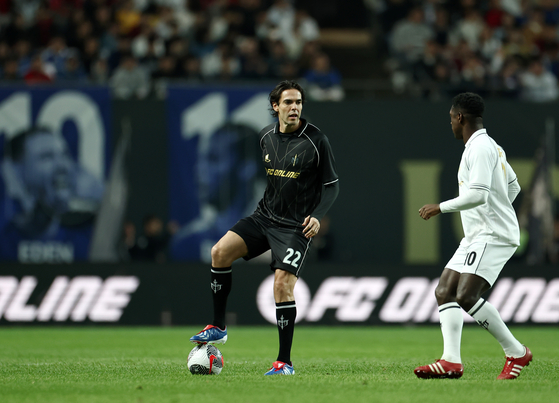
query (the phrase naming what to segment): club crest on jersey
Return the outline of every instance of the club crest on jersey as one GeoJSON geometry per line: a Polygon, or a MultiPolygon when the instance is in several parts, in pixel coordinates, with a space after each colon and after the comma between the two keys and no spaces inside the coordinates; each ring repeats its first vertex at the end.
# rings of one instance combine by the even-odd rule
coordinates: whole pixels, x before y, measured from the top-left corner
{"type": "Polygon", "coordinates": [[[295,166],[298,159],[297,153],[294,157],[292,157],[291,161],[293,166],[295,166]]]}
{"type": "Polygon", "coordinates": [[[268,163],[272,161],[269,159],[269,154],[265,154],[267,155],[264,157],[264,162],[268,163]]]}

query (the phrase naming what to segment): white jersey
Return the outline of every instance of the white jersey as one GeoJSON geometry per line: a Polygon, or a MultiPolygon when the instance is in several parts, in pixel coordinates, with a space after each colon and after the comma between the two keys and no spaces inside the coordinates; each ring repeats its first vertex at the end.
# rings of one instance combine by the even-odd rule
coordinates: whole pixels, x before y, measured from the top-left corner
{"type": "Polygon", "coordinates": [[[482,242],[494,244],[505,244],[518,246],[520,239],[519,225],[516,214],[512,206],[512,202],[520,190],[515,173],[507,161],[505,152],[487,133],[484,128],[475,132],[466,143],[458,171],[459,197],[440,204],[441,213],[460,211],[465,238],[462,242],[468,245],[474,242],[482,242]],[[468,198],[474,194],[481,194],[487,201],[476,206],[468,205],[468,198]]]}

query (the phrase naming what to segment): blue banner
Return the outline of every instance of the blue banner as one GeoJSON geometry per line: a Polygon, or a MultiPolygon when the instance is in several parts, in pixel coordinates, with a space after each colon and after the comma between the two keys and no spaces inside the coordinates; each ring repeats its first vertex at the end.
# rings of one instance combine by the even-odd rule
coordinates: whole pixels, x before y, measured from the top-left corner
{"type": "Polygon", "coordinates": [[[258,133],[264,127],[273,122],[269,109],[268,94],[272,88],[251,88],[171,87],[168,92],[167,104],[169,143],[169,159],[170,217],[181,225],[171,241],[170,248],[171,258],[175,260],[200,261],[209,262],[211,247],[241,218],[253,212],[264,191],[265,185],[265,174],[260,164],[261,160],[258,133]]]}
{"type": "Polygon", "coordinates": [[[1,167],[0,200],[0,259],[30,263],[70,262],[87,260],[92,231],[102,198],[110,163],[110,97],[108,88],[84,88],[76,89],[13,87],[0,88],[0,152],[1,167]]]}

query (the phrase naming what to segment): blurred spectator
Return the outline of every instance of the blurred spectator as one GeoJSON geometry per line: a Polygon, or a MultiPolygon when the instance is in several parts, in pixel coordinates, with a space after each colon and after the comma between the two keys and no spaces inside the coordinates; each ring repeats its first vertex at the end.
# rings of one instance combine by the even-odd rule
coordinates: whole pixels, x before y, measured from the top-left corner
{"type": "Polygon", "coordinates": [[[268,41],[268,49],[269,53],[267,62],[270,67],[270,73],[272,77],[276,77],[281,78],[281,68],[280,66],[289,61],[289,57],[287,53],[287,49],[284,42],[280,40],[273,41],[268,41]]]}
{"type": "Polygon", "coordinates": [[[90,78],[91,82],[95,84],[104,85],[108,83],[110,75],[108,65],[105,59],[100,58],[93,62],[91,66],[90,74],[90,78]]]}
{"type": "Polygon", "coordinates": [[[167,261],[167,249],[171,236],[175,234],[178,229],[178,225],[173,222],[168,223],[165,229],[162,219],[154,214],[147,214],[143,220],[143,233],[134,243],[135,228],[128,223],[125,224],[124,230],[125,242],[131,259],[135,261],[149,261],[159,263],[163,263],[167,261]]]}
{"type": "Polygon", "coordinates": [[[125,221],[123,225],[122,237],[119,243],[118,248],[118,253],[121,261],[126,261],[135,260],[138,250],[136,235],[136,227],[133,222],[129,221],[125,221]]]}
{"type": "Polygon", "coordinates": [[[24,39],[19,39],[15,44],[13,48],[14,50],[14,55],[18,60],[18,69],[19,75],[23,77],[27,72],[31,66],[32,58],[32,51],[31,44],[28,40],[24,39]]]}
{"type": "Polygon", "coordinates": [[[447,10],[442,7],[437,7],[435,11],[435,18],[434,22],[432,26],[434,33],[434,39],[439,45],[444,46],[448,45],[449,30],[450,32],[449,21],[449,15],[447,10]]]}
{"type": "Polygon", "coordinates": [[[426,43],[434,37],[433,31],[428,25],[423,22],[423,12],[421,8],[417,7],[410,10],[406,19],[398,22],[394,27],[391,33],[390,45],[391,53],[400,63],[401,66],[407,67],[416,62],[422,56],[426,43]]]}
{"type": "Polygon", "coordinates": [[[125,36],[119,36],[117,39],[117,47],[110,52],[107,59],[108,66],[111,73],[121,64],[121,59],[125,56],[132,55],[131,46],[131,41],[129,37],[125,36]]]}
{"type": "Polygon", "coordinates": [[[42,59],[45,64],[49,64],[53,70],[54,74],[61,72],[65,69],[67,59],[68,59],[71,53],[75,53],[75,50],[71,50],[67,47],[65,38],[61,36],[54,36],[50,41],[48,45],[41,54],[42,59]]]}
{"type": "Polygon", "coordinates": [[[83,52],[81,56],[81,60],[84,68],[87,74],[90,75],[92,74],[92,67],[95,62],[100,58],[100,47],[99,40],[95,37],[88,37],[84,43],[84,47],[83,52]]]}
{"type": "Polygon", "coordinates": [[[57,73],[57,81],[62,81],[71,82],[75,84],[84,84],[88,83],[88,76],[81,63],[78,53],[74,52],[68,56],[66,60],[65,65],[63,70],[57,73]]]}
{"type": "Polygon", "coordinates": [[[141,14],[135,9],[133,0],[124,0],[118,4],[115,14],[115,19],[119,25],[119,33],[122,35],[130,35],[132,36],[138,32],[136,32],[139,27],[141,18],[141,14]]]}
{"type": "Polygon", "coordinates": [[[541,60],[537,59],[531,62],[528,70],[521,75],[522,93],[522,98],[529,101],[536,102],[547,102],[556,100],[559,96],[559,91],[557,79],[553,74],[545,69],[541,60]]]}
{"type": "Polygon", "coordinates": [[[181,77],[186,79],[190,81],[199,81],[203,79],[201,72],[200,60],[194,56],[188,56],[182,61],[181,65],[182,69],[180,71],[181,77]]]}
{"type": "Polygon", "coordinates": [[[498,94],[505,98],[517,99],[520,96],[521,88],[520,76],[521,72],[521,67],[519,61],[515,58],[510,58],[505,63],[503,67],[498,74],[495,87],[497,88],[498,94]]]}
{"type": "Polygon", "coordinates": [[[260,79],[267,78],[269,71],[269,67],[261,52],[259,42],[255,39],[257,38],[248,37],[240,39],[239,48],[241,68],[241,77],[245,79],[260,79]]]}
{"type": "Polygon", "coordinates": [[[30,85],[39,84],[44,84],[53,82],[53,78],[46,73],[42,59],[40,55],[37,55],[32,58],[30,66],[28,70],[24,75],[24,79],[26,83],[30,85]]]}
{"type": "Polygon", "coordinates": [[[338,71],[331,67],[329,58],[326,54],[322,53],[315,57],[312,69],[306,73],[304,78],[307,82],[307,90],[310,98],[317,101],[339,101],[343,99],[345,95],[343,88],[341,85],[341,77],[338,71]]]}
{"type": "Polygon", "coordinates": [[[170,80],[178,77],[177,68],[177,62],[175,58],[171,56],[163,56],[159,61],[157,69],[151,74],[151,79],[155,95],[159,98],[164,99],[166,95],[166,90],[170,80]]]}
{"type": "Polygon", "coordinates": [[[221,42],[214,51],[205,55],[201,59],[201,66],[200,64],[201,73],[204,78],[219,78],[223,80],[228,80],[239,75],[241,71],[241,65],[239,59],[235,53],[232,45],[227,42],[221,42]]]}
{"type": "Polygon", "coordinates": [[[14,58],[9,58],[4,61],[2,68],[2,73],[1,78],[3,82],[14,83],[22,81],[22,77],[18,74],[18,61],[14,58]]]}
{"type": "MultiPolygon", "coordinates": [[[[389,38],[389,35],[393,30],[396,24],[402,21],[407,17],[412,6],[411,1],[407,0],[388,0],[385,2],[384,9],[381,7],[377,8],[380,12],[380,16],[379,20],[382,26],[383,36],[385,38],[389,38]]],[[[386,49],[388,49],[390,45],[386,42],[386,49]]]]}
{"type": "Polygon", "coordinates": [[[157,36],[147,15],[142,17],[141,29],[140,33],[131,41],[131,50],[133,55],[140,60],[147,56],[150,52],[157,58],[162,56],[165,52],[165,43],[163,39],[157,36]]]}
{"type": "Polygon", "coordinates": [[[287,53],[290,59],[295,60],[299,58],[303,50],[305,43],[318,40],[320,35],[318,24],[304,9],[298,9],[295,14],[292,27],[283,39],[287,49],[287,53]]]}
{"type": "Polygon", "coordinates": [[[110,80],[110,85],[114,92],[115,97],[122,99],[128,99],[135,98],[142,99],[146,97],[150,90],[150,83],[149,78],[145,70],[140,66],[132,55],[123,55],[119,66],[111,77],[110,80]]]}
{"type": "Polygon", "coordinates": [[[466,16],[457,23],[455,28],[451,31],[450,42],[454,45],[460,41],[465,40],[472,51],[477,51],[479,46],[479,39],[484,27],[484,23],[481,14],[476,9],[471,9],[466,12],[466,16]]]}

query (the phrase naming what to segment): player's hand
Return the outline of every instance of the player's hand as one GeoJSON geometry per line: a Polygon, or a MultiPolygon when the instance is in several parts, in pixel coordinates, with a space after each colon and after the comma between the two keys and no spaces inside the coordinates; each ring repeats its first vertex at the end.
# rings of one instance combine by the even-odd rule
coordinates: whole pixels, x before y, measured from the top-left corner
{"type": "Polygon", "coordinates": [[[320,222],[315,217],[307,216],[304,221],[302,225],[304,226],[303,232],[306,238],[311,238],[317,235],[320,229],[320,222]]]}
{"type": "Polygon", "coordinates": [[[439,204],[428,204],[423,206],[423,207],[419,209],[419,214],[424,220],[428,220],[428,219],[437,215],[441,213],[440,206],[439,204]]]}

